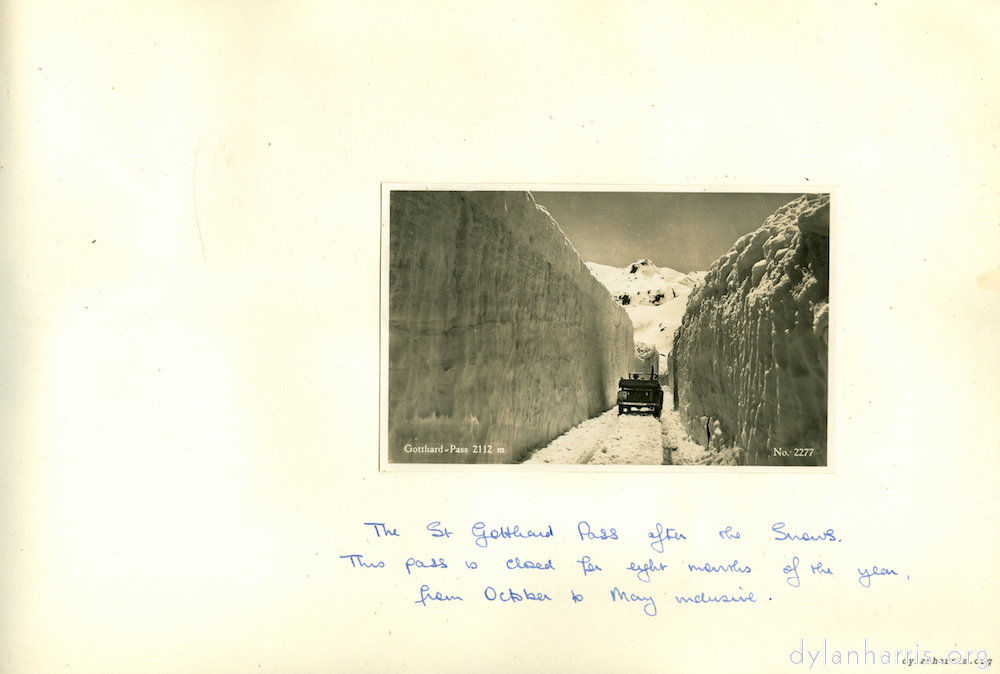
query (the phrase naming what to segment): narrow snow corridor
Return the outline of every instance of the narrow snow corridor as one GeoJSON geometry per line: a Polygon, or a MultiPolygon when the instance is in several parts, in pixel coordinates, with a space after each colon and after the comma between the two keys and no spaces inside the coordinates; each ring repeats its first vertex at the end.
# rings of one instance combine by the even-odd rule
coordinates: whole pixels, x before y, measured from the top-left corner
{"type": "Polygon", "coordinates": [[[533,451],[523,464],[575,465],[735,465],[735,454],[730,448],[717,452],[707,451],[704,447],[692,441],[685,431],[676,412],[668,408],[663,409],[660,421],[649,415],[619,415],[616,407],[594,418],[585,421],[563,434],[547,446],[533,451]]]}

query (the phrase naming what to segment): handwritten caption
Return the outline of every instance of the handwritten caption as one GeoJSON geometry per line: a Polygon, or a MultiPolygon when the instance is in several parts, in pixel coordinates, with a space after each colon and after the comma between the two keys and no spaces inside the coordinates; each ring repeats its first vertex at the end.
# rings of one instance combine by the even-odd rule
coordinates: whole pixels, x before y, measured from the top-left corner
{"type": "Polygon", "coordinates": [[[594,601],[634,607],[638,614],[655,618],[664,601],[678,606],[735,604],[745,607],[789,598],[789,593],[810,585],[845,583],[864,593],[883,583],[904,582],[909,576],[880,560],[878,564],[844,566],[838,545],[844,541],[833,528],[808,529],[777,521],[766,531],[743,532],[729,525],[702,530],[689,530],[654,520],[638,532],[631,522],[627,533],[618,526],[581,520],[572,525],[534,524],[490,524],[480,521],[454,529],[436,520],[422,528],[404,531],[387,522],[362,522],[369,552],[346,551],[339,556],[346,570],[364,574],[401,574],[412,579],[412,603],[423,608],[480,602],[500,606],[561,602],[580,604],[594,601]],[[436,553],[406,555],[407,544],[426,551],[429,544],[442,546],[436,553]]]}

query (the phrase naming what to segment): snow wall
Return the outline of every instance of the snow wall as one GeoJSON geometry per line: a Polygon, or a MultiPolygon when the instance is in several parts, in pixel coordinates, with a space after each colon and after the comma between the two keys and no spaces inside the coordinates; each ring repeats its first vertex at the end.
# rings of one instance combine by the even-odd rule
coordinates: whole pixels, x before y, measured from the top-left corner
{"type": "Polygon", "coordinates": [[[618,377],[626,376],[633,361],[633,326],[627,314],[592,275],[554,220],[527,192],[392,192],[390,196],[388,412],[389,460],[395,462],[508,463],[519,461],[527,451],[544,445],[578,423],[611,408],[616,402],[618,377]],[[476,453],[476,446],[492,447],[491,453],[476,453]],[[451,445],[467,450],[451,452],[451,445]]]}
{"type": "Polygon", "coordinates": [[[729,253],[715,262],[704,279],[689,296],[685,316],[673,339],[679,410],[693,440],[717,448],[736,445],[739,463],[751,465],[826,465],[829,290],[829,195],[803,195],[776,211],[760,229],[739,239],[729,253]]]}

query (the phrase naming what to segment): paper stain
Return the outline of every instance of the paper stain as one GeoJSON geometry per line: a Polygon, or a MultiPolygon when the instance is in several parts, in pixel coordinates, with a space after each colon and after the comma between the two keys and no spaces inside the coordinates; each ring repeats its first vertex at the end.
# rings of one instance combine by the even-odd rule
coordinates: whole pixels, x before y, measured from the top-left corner
{"type": "Polygon", "coordinates": [[[996,292],[1000,293],[1000,265],[998,267],[982,274],[976,278],[976,283],[982,288],[988,291],[996,292]]]}

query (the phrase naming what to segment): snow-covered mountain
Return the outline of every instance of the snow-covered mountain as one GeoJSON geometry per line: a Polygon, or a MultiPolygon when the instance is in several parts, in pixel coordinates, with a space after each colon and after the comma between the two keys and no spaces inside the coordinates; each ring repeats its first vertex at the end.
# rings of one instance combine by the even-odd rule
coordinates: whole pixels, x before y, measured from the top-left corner
{"type": "Polygon", "coordinates": [[[623,268],[619,268],[590,262],[586,263],[591,272],[610,292],[617,302],[623,306],[631,319],[635,329],[634,338],[636,343],[643,342],[654,346],[660,354],[660,373],[665,372],[667,365],[667,355],[672,349],[674,332],[680,325],[684,314],[688,296],[698,282],[704,279],[706,272],[682,273],[666,267],[657,267],[649,259],[643,259],[623,268]]]}

